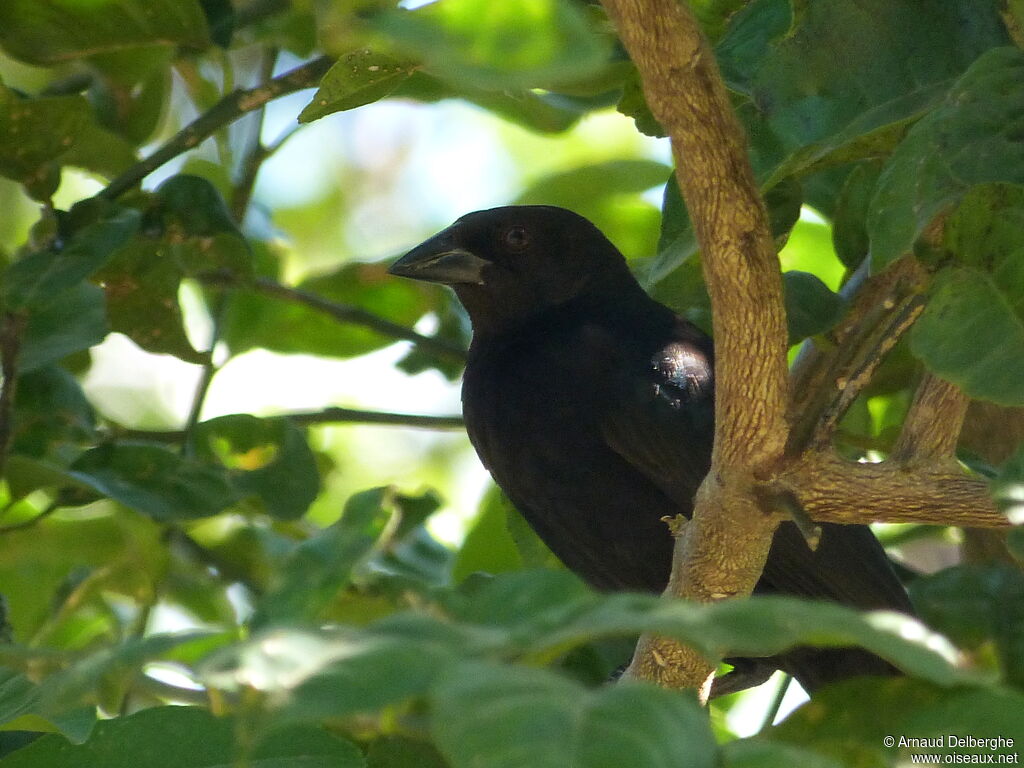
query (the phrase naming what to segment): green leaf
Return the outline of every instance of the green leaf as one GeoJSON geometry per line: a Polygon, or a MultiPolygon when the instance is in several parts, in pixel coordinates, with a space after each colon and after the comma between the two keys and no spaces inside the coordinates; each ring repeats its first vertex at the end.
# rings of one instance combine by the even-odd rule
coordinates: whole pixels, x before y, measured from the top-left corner
{"type": "MultiPolygon", "coordinates": [[[[98,691],[104,686],[124,684],[135,677],[147,662],[164,658],[193,644],[208,649],[212,642],[221,642],[224,638],[208,632],[153,635],[94,651],[69,666],[45,678],[37,685],[29,685],[13,676],[1,689],[16,686],[10,697],[5,696],[0,712],[0,722],[6,722],[25,714],[35,714],[59,727],[64,735],[76,742],[81,742],[89,736],[93,720],[67,716],[86,705],[95,705],[98,691]]],[[[32,667],[31,657],[39,651],[18,646],[7,646],[3,651],[8,654],[7,664],[12,659],[32,667]]],[[[47,661],[44,656],[33,664],[40,666],[47,661]]]]}
{"type": "Polygon", "coordinates": [[[876,271],[883,268],[910,250],[916,240],[935,218],[958,203],[972,185],[1000,181],[1024,183],[1024,144],[1019,140],[1024,127],[1024,51],[1008,48],[999,48],[983,54],[951,88],[943,103],[913,127],[887,163],[878,181],[868,220],[872,249],[872,266],[876,271]]]}
{"type": "Polygon", "coordinates": [[[789,331],[789,345],[796,344],[805,338],[827,332],[836,325],[842,316],[845,303],[839,295],[832,292],[816,275],[799,271],[790,271],[783,274],[787,320],[789,331]]]}
{"type": "Polygon", "coordinates": [[[973,269],[949,267],[937,276],[928,304],[913,328],[910,337],[911,350],[932,372],[955,384],[971,397],[1007,405],[1024,405],[1024,319],[1014,311],[1013,302],[999,289],[990,276],[973,269]]]}
{"type": "Polygon", "coordinates": [[[582,768],[610,768],[614,766],[678,766],[683,764],[697,768],[717,765],[717,749],[706,713],[700,708],[692,694],[666,690],[648,684],[621,682],[613,687],[592,691],[550,672],[538,669],[504,667],[484,662],[466,662],[448,673],[432,694],[432,729],[436,742],[455,768],[485,765],[507,768],[563,768],[570,765],[582,768]]]}
{"type": "Polygon", "coordinates": [[[392,516],[390,488],[377,488],[355,494],[348,500],[340,520],[296,547],[283,563],[266,595],[262,598],[252,620],[254,627],[276,624],[314,621],[338,591],[350,582],[352,571],[373,549],[392,516]]]}
{"type": "Polygon", "coordinates": [[[87,284],[79,284],[58,292],[55,301],[43,303],[30,311],[21,342],[19,357],[19,369],[25,374],[100,343],[106,337],[108,330],[103,291],[95,286],[87,284]]]}
{"type": "Polygon", "coordinates": [[[361,752],[355,745],[320,728],[305,726],[278,728],[256,735],[256,747],[247,755],[238,738],[243,728],[231,718],[216,717],[206,710],[195,707],[166,706],[145,709],[134,714],[99,722],[91,739],[78,747],[57,736],[45,736],[4,759],[4,768],[105,768],[109,766],[130,766],[134,768],[205,768],[233,765],[245,754],[248,768],[277,768],[300,765],[304,768],[365,768],[366,764],[361,752]]]}
{"type": "Polygon", "coordinates": [[[617,111],[634,120],[637,130],[646,135],[662,139],[668,135],[664,128],[653,115],[647,103],[642,88],[638,71],[634,69],[623,83],[623,93],[616,106],[617,111]]]}
{"type": "Polygon", "coordinates": [[[194,519],[214,515],[237,502],[239,495],[222,469],[178,454],[161,445],[127,441],[115,444],[102,445],[88,451],[72,464],[70,474],[106,496],[161,521],[194,519]]]}
{"type": "Polygon", "coordinates": [[[944,254],[950,251],[963,265],[987,272],[995,285],[1011,304],[1018,317],[1024,319],[1024,187],[1013,184],[995,183],[974,186],[964,197],[957,209],[946,222],[944,233],[944,254]]]}
{"type": "Polygon", "coordinates": [[[217,188],[206,178],[189,174],[177,174],[162,183],[155,191],[156,210],[161,215],[165,228],[178,229],[188,235],[208,237],[225,232],[241,236],[230,210],[217,188]]]}
{"type": "Polygon", "coordinates": [[[284,418],[262,419],[246,414],[237,414],[201,422],[192,432],[191,445],[195,455],[206,462],[224,466],[236,488],[243,493],[257,497],[264,511],[273,518],[291,520],[302,517],[319,492],[319,477],[314,456],[307,443],[303,432],[290,421],[284,418]]]}
{"type": "Polygon", "coordinates": [[[31,372],[23,372],[19,377],[15,395],[11,450],[15,453],[38,458],[49,457],[70,459],[73,451],[95,438],[95,414],[76,379],[60,366],[51,365],[38,368],[31,372]]]}
{"type": "Polygon", "coordinates": [[[462,619],[490,629],[497,625],[515,630],[508,640],[519,650],[543,655],[554,649],[564,650],[589,640],[651,632],[677,638],[712,659],[734,656],[771,656],[798,644],[824,647],[861,646],[885,658],[909,673],[944,685],[979,679],[979,675],[952,665],[958,654],[948,641],[930,632],[913,618],[889,612],[863,614],[838,604],[779,597],[760,597],[705,606],[674,601],[667,602],[652,595],[621,594],[598,596],[583,589],[571,573],[538,571],[501,574],[449,609],[462,619]]]}
{"type": "Polygon", "coordinates": [[[313,721],[373,711],[426,693],[430,686],[458,656],[459,650],[451,638],[418,637],[411,633],[388,635],[344,629],[336,629],[315,633],[287,628],[264,631],[247,643],[227,648],[204,661],[199,668],[200,679],[214,688],[237,695],[253,688],[265,695],[277,721],[313,721]]]}
{"type": "Polygon", "coordinates": [[[43,308],[65,299],[63,292],[81,282],[102,266],[138,229],[141,217],[136,209],[127,208],[115,210],[99,220],[82,228],[63,249],[55,253],[48,250],[38,251],[23,258],[9,267],[2,276],[3,300],[8,309],[43,308]]]}
{"type": "Polygon", "coordinates": [[[811,750],[799,746],[772,742],[754,738],[731,741],[722,745],[723,768],[791,768],[796,765],[802,768],[843,768],[844,764],[811,750]]]}
{"type": "Polygon", "coordinates": [[[1024,688],[1024,572],[1005,564],[984,565],[962,565],[916,579],[911,583],[911,593],[915,607],[926,622],[962,647],[977,648],[986,640],[993,640],[1006,682],[1024,688]]]}
{"type": "Polygon", "coordinates": [[[998,763],[1001,754],[1015,753],[1024,736],[1024,694],[1003,689],[959,687],[944,689],[908,678],[894,678],[881,681],[863,678],[845,681],[816,692],[815,697],[766,734],[772,740],[814,750],[836,758],[844,765],[910,765],[912,753],[937,753],[941,756],[952,754],[958,758],[945,763],[982,762],[978,755],[992,755],[998,763]],[[950,743],[950,734],[961,737],[1014,739],[1014,747],[1000,750],[959,747],[950,743]],[[930,750],[899,743],[903,739],[933,739],[942,737],[943,746],[930,750]],[[894,737],[893,747],[886,746],[886,736],[894,737]]]}
{"type": "Polygon", "coordinates": [[[551,88],[593,75],[605,65],[611,51],[610,38],[597,34],[581,7],[564,0],[507,0],[499,4],[484,0],[444,0],[412,11],[393,11],[374,18],[374,26],[415,57],[423,60],[428,71],[451,81],[493,90],[543,87],[551,88]]]}
{"type": "Polygon", "coordinates": [[[367,755],[367,768],[449,768],[447,763],[431,743],[400,735],[380,737],[370,744],[367,755]]]}
{"type": "Polygon", "coordinates": [[[837,255],[844,265],[851,269],[856,269],[868,255],[870,248],[870,241],[867,230],[867,219],[870,209],[870,205],[882,167],[879,162],[866,162],[856,166],[847,179],[840,193],[832,223],[832,232],[833,244],[837,255]]]}
{"type": "Polygon", "coordinates": [[[417,71],[400,83],[392,96],[433,103],[452,98],[461,98],[515,123],[535,131],[547,133],[558,133],[568,130],[578,121],[584,112],[566,99],[550,93],[537,93],[527,88],[515,89],[490,90],[460,83],[457,87],[421,71],[417,71]]]}
{"type": "Polygon", "coordinates": [[[300,123],[310,122],[330,114],[351,109],[380,100],[388,95],[415,70],[416,65],[389,57],[364,48],[340,56],[321,80],[317,92],[298,117],[300,123]]]}
{"type": "Polygon", "coordinates": [[[178,296],[182,275],[181,266],[164,243],[137,236],[120,250],[95,277],[103,286],[111,330],[126,335],[142,349],[157,354],[171,354],[186,362],[202,364],[207,356],[194,349],[186,333],[178,296]]]}
{"type": "Polygon", "coordinates": [[[50,64],[99,52],[145,44],[156,43],[204,48],[210,43],[204,15],[197,0],[95,0],[69,3],[65,0],[6,0],[0,7],[0,45],[12,56],[34,64],[50,64]]]}
{"type": "Polygon", "coordinates": [[[211,40],[220,47],[225,49],[230,47],[236,21],[236,14],[230,0],[199,0],[201,6],[208,23],[211,40]]]}
{"type": "MultiPolygon", "coordinates": [[[[134,149],[123,140],[99,127],[95,122],[89,103],[81,96],[55,96],[23,99],[0,83],[0,174],[25,184],[30,194],[37,199],[46,200],[55,192],[60,180],[58,164],[71,164],[108,175],[122,171],[135,160],[134,149]]],[[[4,24],[0,19],[0,36],[4,24]]],[[[5,11],[0,7],[0,18],[5,11]]]]}
{"type": "Polygon", "coordinates": [[[1010,43],[995,2],[970,0],[934,3],[911,0],[869,0],[853,4],[838,0],[822,0],[801,5],[798,14],[791,14],[788,0],[758,0],[736,14],[716,51],[729,86],[750,96],[772,131],[783,142],[789,159],[779,177],[821,166],[822,162],[839,163],[890,151],[908,125],[941,99],[947,84],[965,70],[986,49],[1010,43]]]}
{"type": "Polygon", "coordinates": [[[522,558],[509,532],[507,525],[507,507],[501,503],[502,495],[494,486],[483,499],[475,522],[468,532],[456,556],[451,577],[458,584],[475,572],[497,573],[519,570],[523,565],[522,558]]]}

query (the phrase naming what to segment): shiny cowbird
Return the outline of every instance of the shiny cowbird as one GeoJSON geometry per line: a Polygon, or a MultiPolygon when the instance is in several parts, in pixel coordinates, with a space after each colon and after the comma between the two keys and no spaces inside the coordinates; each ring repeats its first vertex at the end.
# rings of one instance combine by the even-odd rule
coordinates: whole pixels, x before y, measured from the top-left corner
{"type": "MultiPolygon", "coordinates": [[[[471,443],[498,485],[547,545],[570,569],[601,590],[662,591],[670,573],[673,542],[663,517],[692,513],[694,494],[710,466],[714,424],[713,342],[700,330],[645,294],[613,244],[588,220],[568,210],[546,206],[512,206],[470,213],[402,257],[391,269],[392,274],[451,286],[468,312],[474,330],[463,383],[464,416],[471,443]]],[[[824,524],[818,547],[813,552],[792,522],[780,525],[757,591],[830,600],[862,609],[912,610],[879,542],[867,527],[824,524]]],[[[854,675],[895,673],[890,664],[862,650],[797,648],[769,660],[731,660],[753,677],[770,667],[791,672],[808,690],[854,675]]]]}

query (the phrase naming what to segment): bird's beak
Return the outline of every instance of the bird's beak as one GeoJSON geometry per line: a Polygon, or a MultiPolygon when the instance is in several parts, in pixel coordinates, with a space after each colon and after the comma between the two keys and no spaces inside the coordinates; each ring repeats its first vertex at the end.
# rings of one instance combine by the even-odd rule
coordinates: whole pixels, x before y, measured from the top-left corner
{"type": "Polygon", "coordinates": [[[462,284],[483,284],[483,270],[488,262],[471,252],[456,245],[448,232],[445,231],[414,248],[391,266],[388,270],[390,274],[425,281],[449,285],[462,284]]]}

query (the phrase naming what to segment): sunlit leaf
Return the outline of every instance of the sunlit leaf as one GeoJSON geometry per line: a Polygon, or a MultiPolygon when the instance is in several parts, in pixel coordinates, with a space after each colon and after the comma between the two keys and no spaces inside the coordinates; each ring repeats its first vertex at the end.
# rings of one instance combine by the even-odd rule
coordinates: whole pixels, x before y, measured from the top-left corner
{"type": "Polygon", "coordinates": [[[395,97],[407,98],[429,103],[433,103],[452,98],[461,98],[515,123],[522,125],[532,130],[548,133],[560,133],[572,127],[586,111],[577,107],[555,94],[537,92],[528,88],[494,90],[462,84],[457,87],[421,71],[417,71],[401,82],[393,93],[395,97]]]}
{"type": "Polygon", "coordinates": [[[599,35],[580,7],[564,0],[507,0],[499,4],[484,0],[443,0],[411,11],[396,11],[382,15],[375,20],[376,27],[390,36],[398,45],[423,60],[428,71],[457,83],[465,83],[490,89],[548,87],[587,77],[603,66],[610,52],[610,39],[599,35]]]}
{"type": "Polygon", "coordinates": [[[361,49],[339,57],[323,78],[315,95],[299,115],[299,122],[303,123],[312,121],[333,113],[352,109],[381,99],[389,94],[414,71],[415,65],[374,52],[370,49],[361,49]]]}

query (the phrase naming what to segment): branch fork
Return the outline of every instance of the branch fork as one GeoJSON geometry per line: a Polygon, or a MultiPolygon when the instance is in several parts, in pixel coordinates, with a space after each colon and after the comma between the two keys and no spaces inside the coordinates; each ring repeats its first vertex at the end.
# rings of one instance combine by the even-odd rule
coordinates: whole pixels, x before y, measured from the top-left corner
{"type": "MultiPolygon", "coordinates": [[[[676,163],[676,177],[695,228],[713,311],[716,350],[716,427],[712,467],[696,497],[693,519],[679,530],[667,596],[705,602],[749,595],[761,574],[777,524],[794,517],[813,543],[815,522],[865,523],[879,520],[996,527],[1008,525],[991,500],[985,483],[965,474],[952,459],[967,399],[955,387],[928,376],[921,385],[892,458],[881,464],[856,464],[839,459],[829,448],[836,425],[889,351],[921,312],[927,275],[911,256],[863,285],[837,335],[835,349],[813,355],[795,370],[791,384],[786,361],[787,338],[780,268],[766,212],[749,163],[744,132],[734,113],[712,51],[687,4],[678,0],[601,0],[637,68],[650,110],[669,133],[676,163]]],[[[647,635],[640,640],[627,674],[671,687],[697,688],[703,700],[710,696],[714,667],[705,657],[671,639],[647,635]]]]}

